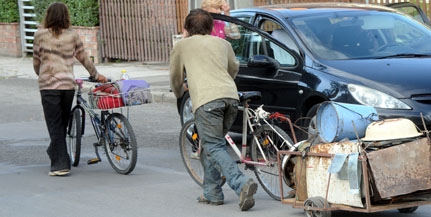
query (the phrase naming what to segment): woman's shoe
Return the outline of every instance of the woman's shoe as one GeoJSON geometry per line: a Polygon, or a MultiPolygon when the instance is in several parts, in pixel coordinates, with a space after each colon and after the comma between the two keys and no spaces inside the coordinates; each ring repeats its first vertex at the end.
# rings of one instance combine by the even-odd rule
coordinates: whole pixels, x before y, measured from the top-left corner
{"type": "Polygon", "coordinates": [[[70,170],[68,169],[62,169],[64,170],[50,171],[48,175],[51,176],[64,176],[69,174],[70,172],[70,170]]]}

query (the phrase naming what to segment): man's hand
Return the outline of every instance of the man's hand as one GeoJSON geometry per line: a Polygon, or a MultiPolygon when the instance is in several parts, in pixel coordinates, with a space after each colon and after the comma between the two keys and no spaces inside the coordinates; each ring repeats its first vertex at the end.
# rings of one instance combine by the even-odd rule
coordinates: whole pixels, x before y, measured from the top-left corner
{"type": "Polygon", "coordinates": [[[183,87],[182,85],[183,92],[185,92],[189,90],[188,85],[187,83],[183,83],[183,87]]]}

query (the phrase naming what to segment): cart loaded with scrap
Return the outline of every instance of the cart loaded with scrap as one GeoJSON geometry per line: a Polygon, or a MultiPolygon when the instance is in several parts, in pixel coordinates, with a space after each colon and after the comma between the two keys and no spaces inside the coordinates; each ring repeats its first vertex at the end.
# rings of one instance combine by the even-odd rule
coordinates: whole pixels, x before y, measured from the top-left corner
{"type": "MultiPolygon", "coordinates": [[[[343,103],[325,102],[318,109],[315,121],[316,125],[315,135],[310,136],[308,140],[296,143],[297,151],[278,151],[278,160],[282,169],[280,181],[286,181],[295,193],[295,198],[285,198],[280,201],[284,204],[290,204],[294,208],[304,209],[307,217],[331,217],[331,211],[340,210],[368,213],[389,210],[398,210],[403,213],[413,213],[419,206],[431,204],[431,142],[429,132],[424,121],[422,130],[411,121],[405,118],[381,119],[373,107],[343,103]],[[287,160],[291,164],[286,164],[287,160]]],[[[280,189],[283,194],[283,184],[280,189]]]]}

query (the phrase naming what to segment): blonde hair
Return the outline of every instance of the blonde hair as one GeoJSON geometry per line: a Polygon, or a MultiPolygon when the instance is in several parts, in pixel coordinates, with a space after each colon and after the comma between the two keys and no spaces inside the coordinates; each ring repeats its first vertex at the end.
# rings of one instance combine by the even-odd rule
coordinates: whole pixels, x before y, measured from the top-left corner
{"type": "Polygon", "coordinates": [[[227,3],[226,2],[225,0],[203,0],[201,4],[201,8],[205,10],[208,10],[210,8],[219,8],[223,5],[227,3]]]}

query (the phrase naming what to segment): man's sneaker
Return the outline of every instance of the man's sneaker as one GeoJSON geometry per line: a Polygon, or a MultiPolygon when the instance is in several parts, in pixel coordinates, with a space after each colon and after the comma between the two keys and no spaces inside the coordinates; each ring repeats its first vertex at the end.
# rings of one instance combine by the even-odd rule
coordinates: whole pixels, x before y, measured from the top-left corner
{"type": "Polygon", "coordinates": [[[222,201],[211,201],[204,197],[206,196],[202,195],[198,197],[197,200],[199,203],[203,203],[213,205],[222,205],[225,203],[222,201]]]}
{"type": "Polygon", "coordinates": [[[253,207],[255,203],[253,196],[256,193],[257,189],[257,183],[254,182],[253,179],[249,179],[244,186],[243,186],[239,196],[240,198],[239,206],[241,210],[242,211],[246,211],[253,207]]]}
{"type": "Polygon", "coordinates": [[[69,174],[70,172],[70,170],[68,169],[63,169],[65,170],[51,171],[50,171],[48,175],[51,176],[64,176],[69,174]]]}

